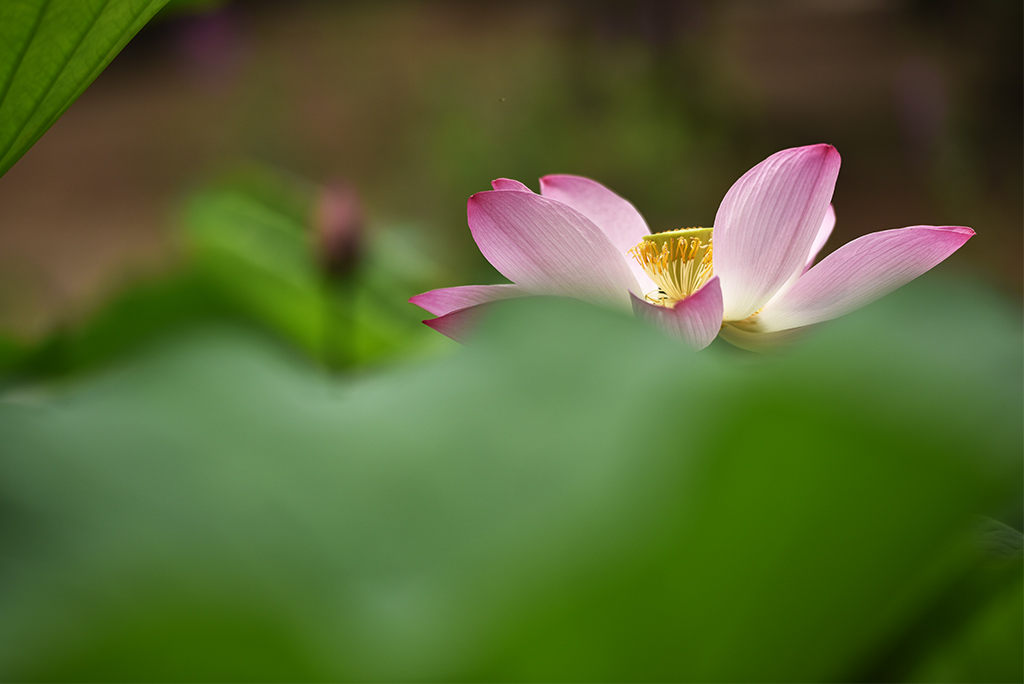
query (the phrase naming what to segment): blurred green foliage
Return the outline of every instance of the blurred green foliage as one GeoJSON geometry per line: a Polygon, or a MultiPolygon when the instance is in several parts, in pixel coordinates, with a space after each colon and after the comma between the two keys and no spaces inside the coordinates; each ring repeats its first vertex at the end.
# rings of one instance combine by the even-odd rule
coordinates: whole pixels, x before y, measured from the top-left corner
{"type": "Polygon", "coordinates": [[[151,17],[165,4],[168,0],[8,0],[0,4],[0,175],[6,172],[57,120],[151,17]]]}
{"type": "Polygon", "coordinates": [[[473,344],[432,362],[343,379],[325,374],[270,338],[227,324],[194,326],[71,386],[24,385],[6,392],[0,404],[0,509],[4,518],[0,567],[0,674],[16,680],[353,680],[772,681],[881,680],[1018,681],[1022,678],[1021,534],[978,517],[990,516],[1019,527],[1022,467],[1021,334],[1018,315],[983,290],[928,279],[822,330],[788,356],[753,357],[724,345],[695,355],[625,317],[572,302],[521,299],[498,306],[473,344]]]}
{"type": "Polygon", "coordinates": [[[0,376],[52,375],[76,374],[114,360],[138,344],[202,319],[246,321],[271,331],[327,365],[338,368],[362,367],[438,345],[437,335],[423,325],[406,302],[409,297],[428,288],[440,275],[438,268],[418,253],[407,238],[408,229],[371,227],[364,238],[365,247],[352,273],[341,282],[323,272],[313,210],[324,188],[262,165],[251,164],[226,172],[185,199],[179,219],[179,237],[185,253],[183,265],[167,275],[128,283],[97,310],[76,324],[63,327],[33,344],[0,334],[0,376]]]}
{"type": "Polygon", "coordinates": [[[313,356],[350,366],[367,364],[405,350],[415,341],[431,335],[415,318],[409,316],[405,301],[423,285],[432,267],[419,256],[401,248],[400,237],[393,232],[376,231],[364,239],[368,246],[352,273],[341,282],[324,273],[313,217],[315,205],[323,189],[262,167],[252,166],[238,170],[189,199],[183,219],[185,241],[197,269],[212,294],[216,294],[227,306],[278,331],[313,356]]]}

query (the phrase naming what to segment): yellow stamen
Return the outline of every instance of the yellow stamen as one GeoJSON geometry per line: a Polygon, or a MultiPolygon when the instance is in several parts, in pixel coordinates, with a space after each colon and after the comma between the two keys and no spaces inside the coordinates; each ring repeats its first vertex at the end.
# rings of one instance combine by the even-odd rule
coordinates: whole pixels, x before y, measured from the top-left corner
{"type": "Polygon", "coordinates": [[[689,228],[672,231],[668,231],[645,236],[641,242],[630,250],[631,255],[658,286],[659,291],[647,294],[647,299],[653,303],[665,306],[671,306],[695,292],[712,277],[712,228],[689,228]]]}

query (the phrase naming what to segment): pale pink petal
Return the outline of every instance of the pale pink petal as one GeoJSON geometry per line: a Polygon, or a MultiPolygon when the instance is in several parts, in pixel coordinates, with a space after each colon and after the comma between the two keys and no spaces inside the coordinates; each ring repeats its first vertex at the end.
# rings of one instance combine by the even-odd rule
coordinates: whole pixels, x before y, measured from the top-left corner
{"type": "Polygon", "coordinates": [[[732,324],[724,323],[719,334],[721,338],[733,345],[745,350],[764,353],[777,351],[787,348],[795,341],[806,333],[806,328],[791,329],[772,332],[753,332],[732,324]]]}
{"type": "Polygon", "coordinates": [[[569,205],[591,220],[605,234],[629,265],[640,286],[640,295],[656,289],[656,285],[629,253],[630,249],[639,243],[650,231],[643,217],[632,204],[604,186],[588,178],[570,175],[548,175],[540,179],[541,194],[569,205]]]}
{"type": "Polygon", "coordinates": [[[769,307],[795,284],[799,278],[811,268],[818,254],[826,242],[834,227],[836,219],[833,207],[829,205],[826,215],[812,245],[806,261],[797,271],[793,273],[787,281],[765,305],[765,308],[769,307]]]}
{"type": "Polygon", "coordinates": [[[510,191],[533,192],[526,185],[516,180],[510,179],[503,178],[492,181],[492,186],[495,191],[510,191]]]}
{"type": "Polygon", "coordinates": [[[644,219],[632,204],[596,181],[584,177],[569,175],[548,175],[540,179],[541,194],[569,205],[595,223],[598,227],[623,254],[642,240],[650,231],[644,219]]]}
{"type": "Polygon", "coordinates": [[[437,316],[442,316],[456,310],[492,301],[526,295],[521,288],[512,284],[500,284],[496,285],[465,286],[437,289],[410,297],[409,302],[416,305],[437,316]]]}
{"type": "Polygon", "coordinates": [[[812,267],[816,258],[832,233],[836,222],[836,217],[834,207],[830,204],[827,209],[825,216],[813,242],[806,261],[800,272],[804,273],[812,267]]]}
{"type": "Polygon", "coordinates": [[[566,204],[531,193],[510,191],[488,191],[472,195],[468,203],[468,223],[475,241],[484,257],[504,276],[531,293],[562,295],[590,301],[616,301],[628,305],[628,292],[640,290],[628,264],[593,222],[566,204]]]}
{"type": "Polygon", "coordinates": [[[879,298],[933,268],[963,245],[975,233],[971,228],[962,227],[915,226],[906,228],[882,231],[859,237],[836,250],[802,276],[792,288],[753,319],[752,324],[761,332],[784,330],[808,325],[840,316],[879,298]]]}
{"type": "Polygon", "coordinates": [[[744,174],[728,191],[717,212],[714,227],[714,272],[721,277],[725,320],[745,319],[764,305],[805,262],[825,218],[840,166],[840,156],[832,146],[823,144],[784,150],[773,155],[744,174]]]}
{"type": "Polygon", "coordinates": [[[674,308],[653,305],[633,295],[632,300],[635,316],[639,319],[647,321],[664,329],[694,349],[702,349],[710,344],[718,333],[722,323],[722,295],[718,276],[711,279],[699,290],[685,299],[676,303],[674,308]]]}

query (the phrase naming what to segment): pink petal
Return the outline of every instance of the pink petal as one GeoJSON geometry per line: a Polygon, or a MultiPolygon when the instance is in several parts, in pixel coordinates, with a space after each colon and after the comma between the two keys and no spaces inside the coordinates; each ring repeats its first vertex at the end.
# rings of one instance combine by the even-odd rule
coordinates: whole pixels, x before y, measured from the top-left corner
{"type": "Polygon", "coordinates": [[[518,286],[511,284],[497,284],[499,285],[466,286],[438,289],[416,295],[408,301],[437,316],[442,316],[456,310],[492,301],[520,296],[525,294],[518,286]]]}
{"type": "Polygon", "coordinates": [[[799,278],[811,268],[818,254],[826,242],[834,227],[836,219],[833,207],[830,205],[809,252],[806,262],[795,272],[788,279],[765,305],[767,309],[772,303],[780,298],[796,283],[799,278]]]}
{"type": "Polygon", "coordinates": [[[516,180],[503,178],[492,181],[492,186],[495,191],[513,191],[532,192],[526,185],[516,180]]]}
{"type": "Polygon", "coordinates": [[[814,239],[806,261],[800,273],[804,273],[812,267],[816,258],[832,233],[836,222],[836,217],[834,207],[830,204],[826,211],[825,217],[814,239]]]}
{"type": "Polygon", "coordinates": [[[645,220],[632,204],[596,181],[574,175],[549,175],[540,179],[541,195],[567,204],[591,220],[608,237],[612,244],[624,254],[650,232],[645,220]]]}
{"type": "Polygon", "coordinates": [[[760,332],[775,331],[804,326],[838,317],[885,295],[934,267],[962,246],[975,233],[971,228],[962,227],[915,226],[906,228],[882,231],[863,236],[844,245],[813,267],[787,292],[776,300],[752,321],[760,332]]]}
{"type": "Polygon", "coordinates": [[[532,293],[562,295],[590,301],[611,301],[628,302],[628,292],[639,289],[627,262],[592,221],[563,203],[527,192],[487,191],[472,195],[468,203],[468,224],[480,251],[502,275],[532,293]]]}
{"type": "Polygon", "coordinates": [[[464,309],[459,309],[433,319],[424,320],[423,323],[429,327],[460,343],[465,343],[475,328],[479,319],[493,303],[489,302],[484,304],[468,307],[464,309]]]}
{"type": "Polygon", "coordinates": [[[714,339],[722,326],[722,295],[718,276],[711,279],[698,291],[670,308],[653,305],[633,295],[632,300],[635,317],[650,322],[662,328],[691,347],[698,350],[708,346],[714,339]]]}
{"type": "Polygon", "coordinates": [[[840,156],[832,146],[823,144],[784,150],[773,155],[744,174],[728,191],[717,212],[714,227],[714,272],[721,277],[725,320],[742,320],[761,308],[805,262],[825,218],[840,166],[840,156]]]}
{"type": "Polygon", "coordinates": [[[630,249],[639,243],[650,231],[644,219],[632,204],[596,181],[574,175],[548,175],[540,179],[541,194],[564,203],[586,216],[605,234],[629,265],[642,290],[638,295],[656,289],[656,285],[629,253],[630,249]]]}

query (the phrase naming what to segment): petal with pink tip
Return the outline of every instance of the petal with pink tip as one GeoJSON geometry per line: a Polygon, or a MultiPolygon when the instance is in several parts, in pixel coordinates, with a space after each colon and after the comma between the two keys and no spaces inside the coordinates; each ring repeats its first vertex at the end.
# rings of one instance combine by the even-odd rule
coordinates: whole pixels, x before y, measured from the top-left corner
{"type": "Polygon", "coordinates": [[[761,308],[805,262],[825,219],[840,167],[840,156],[832,146],[823,144],[784,150],[769,157],[742,176],[728,191],[717,212],[714,227],[714,272],[721,277],[725,320],[742,320],[761,308]]]}
{"type": "Polygon", "coordinates": [[[720,283],[717,275],[707,282],[700,290],[680,301],[672,308],[653,305],[633,295],[632,300],[635,316],[639,319],[647,321],[665,330],[691,347],[696,350],[702,349],[712,342],[720,330],[722,323],[722,296],[720,283]]]}
{"type": "Polygon", "coordinates": [[[768,332],[800,327],[838,317],[885,295],[926,272],[944,260],[965,243],[975,233],[972,229],[964,227],[915,226],[869,234],[853,240],[832,253],[802,276],[790,290],[781,296],[750,322],[758,331],[768,332]]]}
{"type": "Polygon", "coordinates": [[[468,203],[468,223],[475,241],[484,257],[504,276],[533,294],[550,294],[567,296],[590,301],[608,301],[628,303],[628,292],[640,289],[627,262],[592,221],[563,203],[531,193],[500,191],[487,191],[472,195],[468,203]]]}
{"type": "Polygon", "coordinates": [[[496,284],[498,285],[465,286],[437,289],[411,297],[409,302],[416,305],[437,316],[442,316],[457,310],[493,301],[527,295],[518,286],[511,284],[496,284]]]}
{"type": "Polygon", "coordinates": [[[503,178],[492,181],[492,186],[495,191],[510,191],[533,192],[526,185],[516,180],[510,179],[503,178]]]}
{"type": "Polygon", "coordinates": [[[658,287],[629,253],[630,249],[639,243],[650,231],[643,217],[632,204],[603,185],[587,178],[571,175],[548,175],[540,179],[541,194],[564,203],[575,209],[591,220],[607,237],[627,262],[640,285],[641,295],[658,287]]]}

